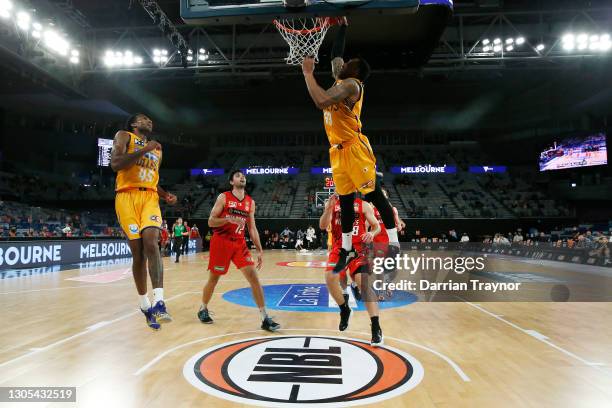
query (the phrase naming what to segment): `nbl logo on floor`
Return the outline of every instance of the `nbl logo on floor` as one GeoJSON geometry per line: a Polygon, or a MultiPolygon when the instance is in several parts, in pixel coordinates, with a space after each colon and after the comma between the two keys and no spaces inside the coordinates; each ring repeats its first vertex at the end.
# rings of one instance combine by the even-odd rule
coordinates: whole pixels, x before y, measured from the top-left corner
{"type": "Polygon", "coordinates": [[[417,386],[423,378],[423,369],[420,363],[413,357],[401,351],[388,347],[373,348],[363,341],[336,337],[306,336],[284,336],[256,338],[214,346],[195,355],[185,365],[183,371],[185,378],[195,387],[214,396],[239,403],[269,407],[310,406],[346,407],[373,403],[400,395],[417,386]]]}

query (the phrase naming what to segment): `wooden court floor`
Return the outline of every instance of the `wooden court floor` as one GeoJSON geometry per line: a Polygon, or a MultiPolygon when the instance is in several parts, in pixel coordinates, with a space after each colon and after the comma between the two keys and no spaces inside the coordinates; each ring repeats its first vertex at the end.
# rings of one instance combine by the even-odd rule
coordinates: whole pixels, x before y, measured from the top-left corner
{"type": "MultiPolygon", "coordinates": [[[[243,402],[234,402],[216,397],[193,386],[183,375],[185,363],[201,351],[223,343],[268,336],[330,336],[369,340],[369,320],[365,312],[354,312],[348,332],[337,332],[338,317],[336,313],[270,310],[270,314],[284,326],[276,335],[260,331],[258,310],[226,301],[221,294],[248,286],[239,271],[232,269],[221,281],[209,309],[214,312],[214,325],[202,325],[196,317],[208,254],[192,254],[177,264],[165,257],[165,297],[174,321],[157,333],[148,329],[140,312],[128,264],[69,270],[41,275],[0,280],[1,331],[0,338],[0,386],[77,386],[77,407],[211,407],[248,406],[243,402]]],[[[612,407],[612,303],[522,303],[416,302],[405,306],[381,311],[381,324],[385,334],[385,344],[414,358],[422,367],[422,380],[403,394],[364,405],[387,407],[612,407]]],[[[325,260],[324,254],[303,255],[290,251],[266,251],[260,279],[264,285],[323,283],[323,269],[300,266],[294,267],[278,266],[278,262],[325,260]]],[[[507,271],[529,271],[539,267],[509,260],[499,260],[499,269],[507,271]]],[[[46,403],[31,406],[75,406],[68,403],[46,403]]],[[[20,403],[12,406],[23,407],[29,405],[20,403]]]]}

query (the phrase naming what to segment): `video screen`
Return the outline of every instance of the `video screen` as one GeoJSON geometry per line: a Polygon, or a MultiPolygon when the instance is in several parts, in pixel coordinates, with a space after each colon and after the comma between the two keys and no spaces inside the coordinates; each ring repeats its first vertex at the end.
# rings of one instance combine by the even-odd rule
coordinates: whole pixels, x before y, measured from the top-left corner
{"type": "Polygon", "coordinates": [[[580,167],[603,165],[607,164],[607,160],[606,137],[605,133],[599,133],[583,137],[573,137],[564,139],[561,143],[554,142],[552,146],[541,152],[539,162],[540,171],[557,170],[580,167]]]}
{"type": "Polygon", "coordinates": [[[108,139],[98,138],[98,154],[97,165],[101,167],[106,167],[110,166],[111,154],[113,143],[113,139],[108,139]]]}

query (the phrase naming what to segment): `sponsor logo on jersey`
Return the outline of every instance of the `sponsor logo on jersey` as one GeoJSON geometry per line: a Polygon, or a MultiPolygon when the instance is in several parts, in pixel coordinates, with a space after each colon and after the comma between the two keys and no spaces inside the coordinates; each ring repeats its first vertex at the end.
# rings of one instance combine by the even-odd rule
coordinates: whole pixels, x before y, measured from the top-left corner
{"type": "Polygon", "coordinates": [[[160,217],[156,215],[152,215],[151,217],[150,215],[150,220],[158,223],[161,223],[161,219],[160,217]]]}
{"type": "Polygon", "coordinates": [[[129,231],[134,234],[138,232],[138,225],[134,224],[130,224],[129,227],[129,231]]]}
{"type": "Polygon", "coordinates": [[[371,180],[361,185],[360,189],[373,188],[374,186],[374,180],[371,180]]]}
{"type": "Polygon", "coordinates": [[[235,208],[231,208],[228,212],[229,214],[244,217],[248,217],[249,215],[250,214],[246,211],[235,208]]]}

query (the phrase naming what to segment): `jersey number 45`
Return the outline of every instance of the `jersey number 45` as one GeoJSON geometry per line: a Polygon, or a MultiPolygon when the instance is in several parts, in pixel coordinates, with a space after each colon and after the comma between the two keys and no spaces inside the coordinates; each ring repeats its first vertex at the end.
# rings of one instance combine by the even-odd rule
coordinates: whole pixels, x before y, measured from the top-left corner
{"type": "Polygon", "coordinates": [[[153,181],[154,173],[154,171],[150,169],[140,168],[139,173],[139,177],[140,181],[145,182],[149,182],[153,181]]]}

